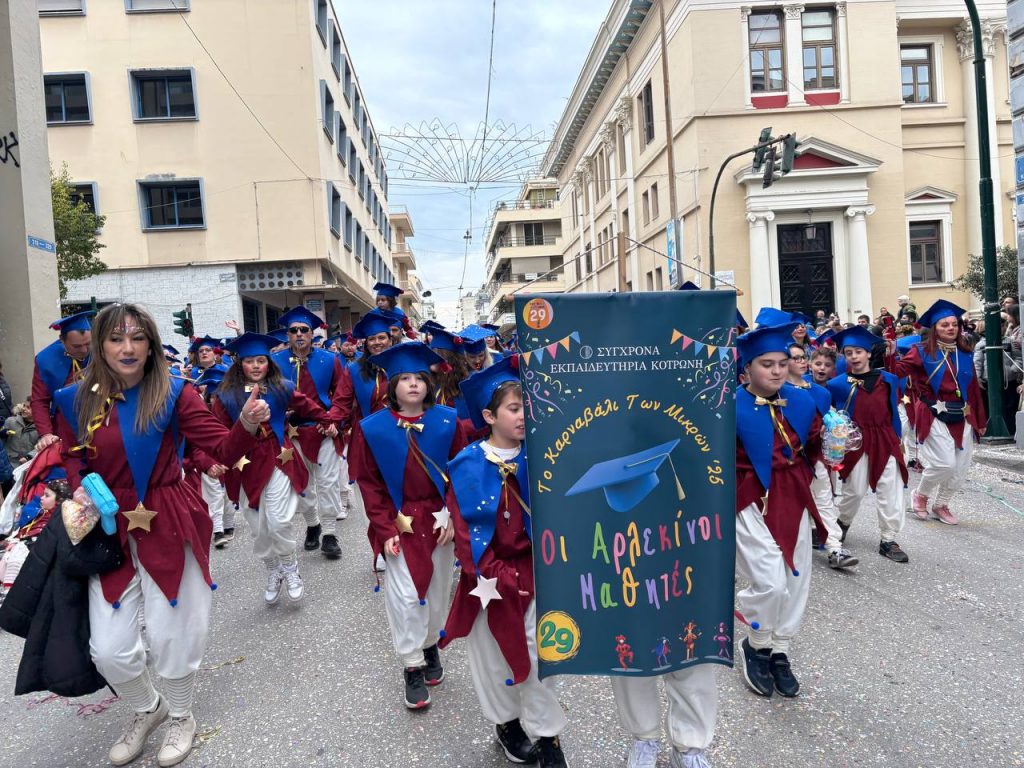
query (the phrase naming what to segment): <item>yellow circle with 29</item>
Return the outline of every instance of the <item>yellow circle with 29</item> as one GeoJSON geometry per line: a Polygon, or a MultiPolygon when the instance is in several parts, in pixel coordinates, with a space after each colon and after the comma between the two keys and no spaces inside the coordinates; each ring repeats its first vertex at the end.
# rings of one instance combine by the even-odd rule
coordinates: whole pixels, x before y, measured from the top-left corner
{"type": "Polygon", "coordinates": [[[538,657],[543,661],[550,663],[562,662],[575,656],[579,649],[581,636],[580,628],[570,615],[562,611],[549,611],[540,618],[537,625],[537,635],[538,657]]]}

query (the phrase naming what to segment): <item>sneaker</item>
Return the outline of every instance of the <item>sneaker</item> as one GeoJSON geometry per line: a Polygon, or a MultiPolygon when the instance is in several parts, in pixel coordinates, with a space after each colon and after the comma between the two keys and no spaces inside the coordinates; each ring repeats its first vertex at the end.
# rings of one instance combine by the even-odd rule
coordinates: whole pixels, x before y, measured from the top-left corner
{"type": "Polygon", "coordinates": [[[430,703],[430,696],[425,683],[423,669],[418,667],[411,667],[404,670],[405,688],[405,705],[410,709],[422,709],[428,707],[430,703]]]}
{"type": "Polygon", "coordinates": [[[224,542],[231,542],[234,538],[235,529],[233,528],[225,528],[223,533],[224,537],[224,542]]]}
{"type": "Polygon", "coordinates": [[[158,726],[168,717],[168,707],[162,696],[158,702],[157,709],[150,713],[135,713],[122,735],[109,751],[109,759],[112,765],[117,766],[125,765],[137,759],[144,749],[147,739],[158,726]]]}
{"type": "Polygon", "coordinates": [[[859,560],[846,549],[840,549],[832,552],[828,555],[828,566],[834,569],[842,569],[854,566],[858,564],[859,560]]]}
{"type": "Polygon", "coordinates": [[[957,517],[952,513],[947,505],[943,504],[941,505],[934,505],[931,509],[931,516],[940,522],[949,525],[958,525],[959,521],[957,517]]]}
{"type": "Polygon", "coordinates": [[[560,745],[559,737],[540,737],[535,744],[534,751],[538,764],[542,768],[569,768],[566,759],[560,745]]]}
{"type": "Polygon", "coordinates": [[[338,541],[337,536],[333,534],[325,534],[322,539],[321,548],[322,554],[329,559],[339,559],[342,554],[338,541]]]}
{"type": "Polygon", "coordinates": [[[923,465],[916,459],[912,459],[906,463],[909,470],[919,474],[923,472],[923,465]]]}
{"type": "Polygon", "coordinates": [[[423,650],[426,663],[423,669],[425,682],[426,686],[437,686],[444,680],[444,672],[437,644],[423,650]]]}
{"type": "Polygon", "coordinates": [[[289,600],[293,602],[299,601],[302,597],[304,588],[303,581],[299,573],[297,562],[290,565],[283,565],[282,570],[286,589],[289,600]]]}
{"type": "Polygon", "coordinates": [[[928,520],[928,497],[921,495],[915,490],[911,493],[912,509],[913,514],[920,520],[928,520]]]}
{"type": "Polygon", "coordinates": [[[774,681],[770,669],[771,649],[755,649],[750,645],[748,637],[741,642],[741,648],[743,656],[743,662],[741,668],[745,682],[752,691],[761,696],[771,697],[774,689],[774,681]]]}
{"type": "Polygon", "coordinates": [[[222,549],[226,544],[228,540],[226,537],[224,532],[216,532],[214,535],[213,546],[218,549],[222,549]]]}
{"type": "Polygon", "coordinates": [[[895,541],[889,542],[881,541],[879,547],[879,554],[897,563],[909,563],[909,557],[900,547],[895,541]]]}
{"type": "Polygon", "coordinates": [[[775,690],[782,696],[791,698],[797,696],[800,686],[792,672],[790,663],[786,654],[782,653],[771,653],[770,658],[770,670],[775,690]]]}
{"type": "Polygon", "coordinates": [[[637,739],[633,743],[627,759],[627,768],[655,768],[660,748],[660,743],[656,740],[645,740],[637,739]]]}
{"type": "Polygon", "coordinates": [[[512,762],[522,764],[536,761],[534,753],[534,745],[524,731],[519,720],[515,719],[507,723],[495,725],[496,735],[499,743],[507,758],[512,762]]]}
{"type": "Polygon", "coordinates": [[[192,750],[196,728],[196,722],[193,716],[190,714],[184,717],[170,719],[170,724],[157,758],[158,765],[162,768],[176,765],[186,759],[192,750]]]}
{"type": "Polygon", "coordinates": [[[343,507],[339,509],[336,515],[336,521],[347,519],[349,512],[348,507],[343,507]]]}
{"type": "Polygon", "coordinates": [[[304,549],[307,551],[312,551],[318,549],[320,546],[320,538],[322,529],[319,524],[315,526],[307,527],[306,535],[304,543],[304,549]]]}
{"type": "Polygon", "coordinates": [[[386,567],[386,561],[383,554],[379,554],[376,558],[374,565],[374,571],[380,573],[385,571],[386,567]]]}
{"type": "Polygon", "coordinates": [[[697,750],[684,752],[673,748],[670,764],[670,768],[711,768],[710,764],[707,759],[705,750],[697,750]]]}
{"type": "Polygon", "coordinates": [[[264,598],[267,605],[272,605],[277,603],[280,596],[284,575],[280,566],[268,570],[268,580],[264,595],[264,598]]]}
{"type": "Polygon", "coordinates": [[[811,533],[811,543],[813,549],[819,549],[822,544],[816,528],[812,528],[811,533]]]}
{"type": "Polygon", "coordinates": [[[851,525],[843,522],[837,519],[837,524],[841,530],[842,534],[840,540],[841,542],[845,542],[846,537],[851,525]]]}

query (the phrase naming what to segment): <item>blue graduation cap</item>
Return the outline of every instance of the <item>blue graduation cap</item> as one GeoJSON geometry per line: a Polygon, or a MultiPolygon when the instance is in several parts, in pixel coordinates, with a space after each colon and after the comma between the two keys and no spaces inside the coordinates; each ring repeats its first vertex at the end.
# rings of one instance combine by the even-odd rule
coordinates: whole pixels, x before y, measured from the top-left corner
{"type": "Polygon", "coordinates": [[[762,355],[774,352],[782,352],[788,356],[790,347],[793,343],[792,332],[799,323],[791,322],[783,325],[773,326],[763,326],[739,336],[736,340],[737,353],[745,365],[762,355]]]}
{"type": "Polygon", "coordinates": [[[196,353],[201,347],[206,346],[216,350],[222,347],[222,341],[207,335],[201,338],[196,338],[190,345],[188,351],[191,353],[196,353]]]}
{"type": "Polygon", "coordinates": [[[61,336],[73,331],[86,331],[91,329],[91,319],[96,313],[92,310],[85,311],[61,318],[53,322],[49,327],[53,330],[59,331],[61,336]]]}
{"type": "Polygon", "coordinates": [[[401,327],[401,319],[392,312],[375,308],[365,314],[354,327],[352,333],[358,338],[368,338],[383,333],[389,333],[392,327],[401,327]]]}
{"type": "Polygon", "coordinates": [[[767,326],[776,326],[792,322],[792,318],[790,313],[784,311],[773,307],[762,307],[758,312],[755,318],[755,324],[760,327],[767,326]]]}
{"type": "Polygon", "coordinates": [[[193,383],[197,386],[205,386],[208,392],[212,392],[222,381],[227,371],[222,370],[217,366],[211,366],[193,383]]]}
{"type": "Polygon", "coordinates": [[[288,339],[287,328],[279,328],[269,331],[267,335],[277,340],[278,344],[287,343],[288,339]]]}
{"type": "Polygon", "coordinates": [[[275,337],[257,333],[247,332],[232,340],[227,346],[227,351],[240,360],[247,357],[262,356],[269,356],[271,350],[277,347],[280,343],[275,337]]]}
{"type": "Polygon", "coordinates": [[[918,324],[922,327],[932,327],[939,321],[948,317],[955,317],[959,320],[966,312],[966,310],[947,300],[940,299],[935,302],[923,313],[918,317],[918,324]]]}
{"type": "MultiPolygon", "coordinates": [[[[691,281],[687,280],[682,283],[676,290],[701,290],[700,287],[691,281]]],[[[736,311],[736,325],[740,327],[748,327],[747,323],[745,319],[738,309],[736,311]]]]}
{"type": "Polygon", "coordinates": [[[384,370],[389,379],[402,374],[411,373],[431,373],[429,366],[442,363],[443,359],[425,344],[418,341],[411,341],[393,346],[370,358],[370,362],[378,366],[384,370]]]}
{"type": "Polygon", "coordinates": [[[436,330],[445,330],[445,326],[433,320],[428,320],[422,324],[418,330],[421,333],[432,333],[436,330]]]}
{"type": "Polygon", "coordinates": [[[478,429],[484,429],[487,425],[481,412],[488,407],[496,389],[502,384],[508,381],[519,382],[518,363],[518,356],[513,355],[503,358],[491,366],[473,374],[458,384],[474,425],[478,429]]]}
{"type": "Polygon", "coordinates": [[[379,282],[372,287],[377,296],[384,296],[397,299],[398,296],[404,293],[404,291],[396,286],[387,283],[379,282]]]}
{"type": "Polygon", "coordinates": [[[896,345],[899,353],[907,353],[913,345],[921,342],[921,337],[919,333],[914,335],[906,336],[897,339],[896,345]]]}
{"type": "Polygon", "coordinates": [[[279,326],[283,328],[287,328],[296,323],[301,323],[309,326],[312,331],[326,326],[323,320],[318,316],[303,306],[298,306],[279,316],[278,320],[279,326]]]}
{"type": "Polygon", "coordinates": [[[180,352],[176,348],[171,345],[167,344],[163,344],[162,346],[164,350],[168,353],[173,356],[179,356],[180,352]]]}
{"type": "Polygon", "coordinates": [[[617,512],[628,512],[642,502],[660,482],[657,472],[667,458],[674,475],[677,495],[680,501],[686,497],[671,458],[671,453],[681,440],[676,439],[630,455],[594,464],[566,493],[566,497],[601,488],[610,507],[617,512]]]}
{"type": "Polygon", "coordinates": [[[500,330],[500,326],[488,323],[483,323],[479,325],[485,329],[493,331],[497,334],[500,330]]]}
{"type": "Polygon", "coordinates": [[[48,482],[56,480],[67,480],[67,472],[63,467],[55,466],[50,469],[45,477],[44,482],[48,482]]]}
{"type": "Polygon", "coordinates": [[[839,332],[834,335],[833,339],[838,349],[842,350],[846,347],[854,347],[864,349],[870,352],[876,345],[884,343],[884,339],[872,333],[862,326],[857,325],[839,332]]]}
{"type": "Polygon", "coordinates": [[[442,328],[438,328],[430,331],[431,338],[429,345],[431,349],[441,349],[461,353],[464,351],[464,342],[461,336],[456,335],[442,328]]]}
{"type": "Polygon", "coordinates": [[[476,324],[470,324],[459,333],[465,343],[465,351],[469,354],[478,354],[486,349],[486,338],[498,335],[493,331],[476,324]]]}
{"type": "Polygon", "coordinates": [[[818,346],[820,346],[827,342],[831,340],[833,344],[835,343],[834,338],[836,336],[836,332],[832,328],[828,328],[816,337],[816,341],[818,342],[818,346]]]}

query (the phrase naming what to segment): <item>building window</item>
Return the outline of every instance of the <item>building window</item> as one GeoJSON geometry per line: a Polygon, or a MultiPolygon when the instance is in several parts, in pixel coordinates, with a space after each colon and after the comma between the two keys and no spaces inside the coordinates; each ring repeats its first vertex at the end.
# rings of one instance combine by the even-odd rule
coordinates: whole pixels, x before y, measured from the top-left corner
{"type": "Polygon", "coordinates": [[[359,93],[354,88],[353,93],[352,110],[353,120],[353,124],[355,132],[358,133],[360,129],[362,117],[362,102],[359,93]]]}
{"type": "Polygon", "coordinates": [[[352,250],[354,219],[352,212],[346,205],[344,211],[343,227],[344,241],[345,246],[350,250],[352,250]]]}
{"type": "Polygon", "coordinates": [[[778,10],[751,14],[748,18],[751,79],[751,91],[755,93],[785,91],[782,14],[778,10]]]}
{"type": "Polygon", "coordinates": [[[342,77],[341,73],[342,67],[341,63],[342,55],[342,49],[340,32],[336,26],[331,25],[331,64],[336,76],[340,82],[342,77]]]}
{"type": "Polygon", "coordinates": [[[347,165],[349,146],[349,139],[347,133],[347,128],[340,111],[336,112],[337,124],[337,154],[342,165],[347,165]]]}
{"type": "Polygon", "coordinates": [[[83,15],[85,11],[84,4],[84,0],[37,0],[37,5],[38,11],[40,16],[59,15],[83,15]]]}
{"type": "Polygon", "coordinates": [[[356,149],[350,136],[348,139],[348,154],[349,160],[347,168],[350,179],[355,185],[357,179],[357,166],[359,162],[356,149]]]}
{"type": "Polygon", "coordinates": [[[528,222],[523,225],[524,237],[524,245],[528,246],[543,245],[544,241],[543,224],[539,222],[528,222]]]}
{"type": "Polygon", "coordinates": [[[322,115],[322,122],[323,130],[333,144],[335,138],[334,133],[335,113],[334,104],[334,100],[326,81],[320,79],[322,115]]]}
{"type": "Polygon", "coordinates": [[[357,159],[357,179],[356,177],[357,192],[361,198],[365,198],[365,185],[366,179],[365,170],[361,159],[357,159]]]}
{"type": "Polygon", "coordinates": [[[315,25],[325,47],[327,45],[328,25],[328,0],[313,0],[315,7],[315,25]]]}
{"type": "Polygon", "coordinates": [[[650,198],[649,191],[643,191],[641,198],[642,220],[645,225],[650,222],[650,198]]]}
{"type": "Polygon", "coordinates": [[[156,120],[193,119],[197,118],[195,84],[192,69],[178,70],[131,72],[131,78],[134,95],[134,120],[156,120]]]}
{"type": "Polygon", "coordinates": [[[330,228],[332,233],[336,238],[340,238],[344,217],[343,211],[344,207],[339,190],[331,182],[327,182],[327,190],[330,207],[330,228]]]}
{"type": "Polygon", "coordinates": [[[77,74],[44,74],[44,93],[47,124],[85,123],[91,121],[91,114],[89,98],[88,79],[85,73],[77,74]]]}
{"type": "Polygon", "coordinates": [[[661,267],[656,267],[654,271],[655,273],[655,280],[654,280],[656,289],[660,291],[664,289],[663,272],[661,267]]]}
{"type": "Polygon", "coordinates": [[[812,9],[804,12],[801,17],[803,48],[804,90],[834,89],[838,87],[834,14],[833,9],[812,9]]]}
{"type": "Polygon", "coordinates": [[[353,83],[351,66],[347,56],[342,53],[342,81],[343,95],[347,103],[351,106],[352,98],[352,89],[353,83]]]}
{"type": "Polygon", "coordinates": [[[626,172],[626,146],[624,134],[621,124],[616,123],[616,153],[618,160],[618,171],[620,176],[624,176],[626,172]]]}
{"type": "Polygon", "coordinates": [[[125,9],[128,13],[151,12],[184,11],[190,10],[190,0],[125,0],[125,9]]]}
{"type": "Polygon", "coordinates": [[[653,220],[658,220],[660,213],[659,206],[658,187],[657,182],[650,187],[650,196],[651,218],[653,220]]]}
{"type": "Polygon", "coordinates": [[[904,103],[928,103],[936,101],[934,82],[933,48],[929,45],[903,45],[901,49],[901,75],[902,95],[904,103]]]}
{"type": "Polygon", "coordinates": [[[205,226],[202,195],[202,183],[196,180],[165,183],[139,182],[143,213],[143,229],[201,228],[205,226]]]}
{"type": "Polygon", "coordinates": [[[363,256],[363,242],[364,240],[362,228],[358,221],[355,221],[354,226],[354,245],[355,249],[354,251],[357,261],[361,261],[363,256]]]}
{"type": "Polygon", "coordinates": [[[653,272],[649,271],[646,274],[646,291],[654,291],[654,285],[653,272]]]}
{"type": "Polygon", "coordinates": [[[942,223],[938,221],[917,221],[909,223],[911,284],[920,284],[941,283],[945,282],[941,229],[942,223]]]}
{"type": "Polygon", "coordinates": [[[646,146],[652,142],[654,138],[654,113],[653,100],[652,81],[649,79],[642,89],[638,99],[639,121],[641,124],[641,135],[643,146],[646,146]]]}
{"type": "Polygon", "coordinates": [[[584,253],[585,275],[588,276],[593,272],[592,247],[590,241],[585,244],[584,253]]]}
{"type": "Polygon", "coordinates": [[[89,210],[93,215],[97,215],[96,202],[96,182],[86,182],[84,183],[76,183],[72,185],[69,196],[69,201],[72,206],[77,206],[80,202],[84,203],[89,210]]]}

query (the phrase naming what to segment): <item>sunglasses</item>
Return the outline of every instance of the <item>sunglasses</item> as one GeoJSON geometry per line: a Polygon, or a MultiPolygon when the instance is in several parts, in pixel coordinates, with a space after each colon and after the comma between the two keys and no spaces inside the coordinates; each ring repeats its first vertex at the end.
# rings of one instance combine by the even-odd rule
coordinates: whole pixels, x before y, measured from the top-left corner
{"type": "Polygon", "coordinates": [[[289,328],[288,329],[288,333],[293,335],[296,334],[307,334],[311,332],[311,328],[307,326],[294,326],[289,328]]]}

